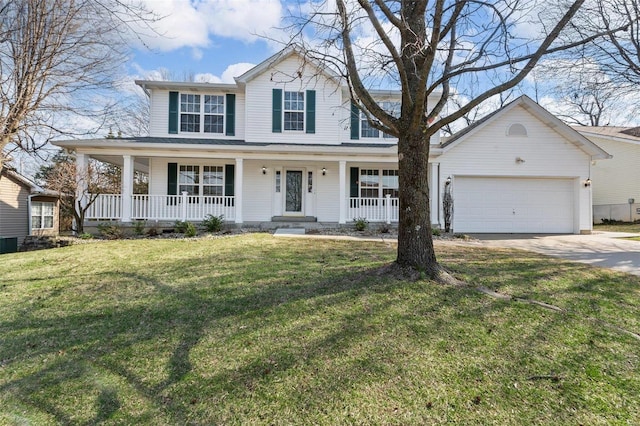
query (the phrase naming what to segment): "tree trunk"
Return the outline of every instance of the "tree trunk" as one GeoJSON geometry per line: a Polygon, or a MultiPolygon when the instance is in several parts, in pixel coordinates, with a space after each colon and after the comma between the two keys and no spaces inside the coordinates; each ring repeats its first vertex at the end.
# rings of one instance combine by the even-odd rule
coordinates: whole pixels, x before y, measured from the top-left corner
{"type": "Polygon", "coordinates": [[[432,278],[436,278],[440,272],[440,268],[437,263],[433,245],[430,215],[428,176],[429,138],[427,123],[425,119],[418,129],[400,135],[398,144],[399,156],[399,223],[397,263],[402,266],[414,268],[425,273],[432,278]]]}

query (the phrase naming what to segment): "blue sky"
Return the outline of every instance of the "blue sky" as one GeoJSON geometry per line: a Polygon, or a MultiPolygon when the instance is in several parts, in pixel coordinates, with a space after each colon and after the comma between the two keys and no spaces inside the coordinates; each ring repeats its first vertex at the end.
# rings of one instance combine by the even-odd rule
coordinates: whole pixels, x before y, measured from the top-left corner
{"type": "Polygon", "coordinates": [[[225,80],[230,83],[231,74],[239,75],[247,69],[249,64],[257,64],[271,55],[280,48],[278,43],[267,39],[286,40],[286,35],[278,28],[282,26],[283,18],[293,3],[288,5],[286,1],[271,0],[143,0],[147,8],[162,17],[156,24],[157,35],[145,29],[141,29],[142,39],[147,46],[134,42],[134,50],[127,72],[135,78],[148,78],[163,68],[179,80],[186,73],[192,73],[207,81],[225,80]]]}

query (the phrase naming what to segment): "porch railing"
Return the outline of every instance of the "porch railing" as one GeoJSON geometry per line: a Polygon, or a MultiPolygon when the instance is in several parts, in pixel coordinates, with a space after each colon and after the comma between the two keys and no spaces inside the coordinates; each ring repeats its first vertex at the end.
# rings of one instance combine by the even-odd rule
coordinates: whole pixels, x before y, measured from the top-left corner
{"type": "MultiPolygon", "coordinates": [[[[192,196],[184,194],[182,195],[132,195],[131,200],[131,212],[130,216],[132,220],[149,220],[172,221],[179,220],[200,221],[209,215],[218,216],[222,215],[225,221],[235,221],[235,196],[192,196]]],[[[85,218],[92,220],[121,220],[123,216],[122,195],[100,194],[88,209],[85,218]]]]}
{"type": "Polygon", "coordinates": [[[349,198],[349,206],[347,214],[348,222],[359,218],[363,218],[370,222],[385,222],[389,224],[393,222],[398,222],[399,218],[399,198],[390,198],[390,195],[387,195],[383,198],[349,198]]]}

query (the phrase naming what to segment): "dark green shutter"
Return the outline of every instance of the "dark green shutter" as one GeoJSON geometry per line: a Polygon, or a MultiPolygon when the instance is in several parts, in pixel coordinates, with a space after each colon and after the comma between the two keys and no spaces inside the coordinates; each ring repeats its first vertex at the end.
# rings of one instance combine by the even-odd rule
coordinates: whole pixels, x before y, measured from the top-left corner
{"type": "Polygon", "coordinates": [[[352,102],[351,105],[351,140],[355,140],[359,139],[360,117],[360,113],[358,108],[356,104],[352,102]]]}
{"type": "Polygon", "coordinates": [[[306,90],[306,133],[312,134],[315,133],[315,122],[316,100],[316,94],[315,90],[306,90]]]}
{"type": "Polygon", "coordinates": [[[226,136],[235,136],[235,104],[236,94],[226,94],[226,136]]]}
{"type": "Polygon", "coordinates": [[[359,176],[359,168],[355,167],[351,167],[350,170],[350,197],[355,198],[355,197],[359,197],[359,186],[358,182],[359,176]]]}
{"type": "Polygon", "coordinates": [[[174,91],[169,91],[169,115],[168,132],[171,134],[177,134],[178,132],[179,113],[178,112],[179,106],[178,97],[179,93],[174,91]]]}
{"type": "Polygon", "coordinates": [[[282,133],[282,89],[273,89],[272,108],[272,133],[282,133]]]}
{"type": "Polygon", "coordinates": [[[168,178],[167,195],[177,195],[178,185],[178,167],[177,163],[168,163],[168,178]]]}
{"type": "Polygon", "coordinates": [[[235,170],[235,165],[229,164],[225,166],[225,196],[234,196],[235,182],[234,176],[235,170]]]}

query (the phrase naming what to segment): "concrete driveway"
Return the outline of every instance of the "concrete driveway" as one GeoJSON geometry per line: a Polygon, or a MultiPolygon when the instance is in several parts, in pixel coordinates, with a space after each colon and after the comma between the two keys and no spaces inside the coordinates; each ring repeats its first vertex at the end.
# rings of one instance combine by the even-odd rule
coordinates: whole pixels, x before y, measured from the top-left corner
{"type": "Polygon", "coordinates": [[[595,266],[608,268],[640,276],[640,241],[627,240],[623,237],[640,236],[640,234],[605,232],[595,232],[590,235],[541,235],[519,234],[477,234],[471,235],[479,240],[477,244],[493,247],[516,248],[590,264],[595,266]]]}

